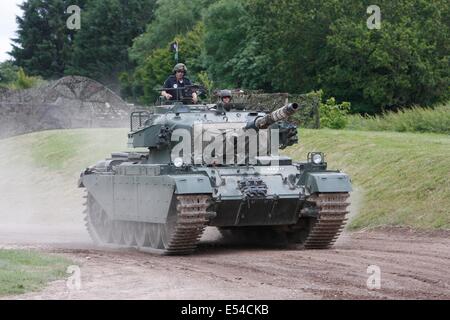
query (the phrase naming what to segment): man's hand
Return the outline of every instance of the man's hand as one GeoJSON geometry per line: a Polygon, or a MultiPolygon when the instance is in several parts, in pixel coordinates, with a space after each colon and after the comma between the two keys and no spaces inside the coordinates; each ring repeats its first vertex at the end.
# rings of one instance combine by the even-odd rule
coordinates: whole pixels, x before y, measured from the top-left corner
{"type": "Polygon", "coordinates": [[[196,93],[193,93],[192,96],[193,103],[196,104],[198,102],[198,98],[196,93]]]}
{"type": "Polygon", "coordinates": [[[168,100],[170,100],[172,98],[172,94],[171,96],[170,94],[166,92],[162,92],[162,96],[163,96],[168,100]]]}

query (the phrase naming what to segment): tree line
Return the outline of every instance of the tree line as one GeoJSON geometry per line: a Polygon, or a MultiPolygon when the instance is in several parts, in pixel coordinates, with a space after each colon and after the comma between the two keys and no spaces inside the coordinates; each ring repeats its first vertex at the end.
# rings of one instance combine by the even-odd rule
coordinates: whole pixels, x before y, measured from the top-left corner
{"type": "Polygon", "coordinates": [[[450,2],[446,0],[377,0],[381,14],[380,29],[370,29],[367,24],[367,9],[373,1],[349,0],[280,0],[276,1],[258,0],[26,0],[21,6],[24,15],[17,18],[19,27],[11,54],[15,65],[22,67],[28,75],[52,79],[70,74],[90,77],[121,91],[126,98],[144,103],[153,103],[157,94],[154,89],[161,86],[175,63],[174,53],[168,49],[176,41],[179,45],[179,61],[187,64],[191,80],[201,83],[210,88],[237,88],[262,90],[266,92],[287,92],[296,94],[322,90],[325,97],[334,97],[338,102],[350,101],[352,112],[373,114],[415,105],[430,105],[450,98],[450,2]],[[81,30],[69,30],[65,22],[69,16],[66,10],[71,4],[81,7],[81,30]]]}

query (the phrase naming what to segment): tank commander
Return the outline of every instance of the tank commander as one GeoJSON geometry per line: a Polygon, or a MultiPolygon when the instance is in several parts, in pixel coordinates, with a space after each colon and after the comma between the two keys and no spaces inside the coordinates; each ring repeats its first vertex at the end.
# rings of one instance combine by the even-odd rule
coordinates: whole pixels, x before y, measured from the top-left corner
{"type": "Polygon", "coordinates": [[[182,98],[188,96],[192,96],[192,100],[195,105],[198,101],[198,98],[196,92],[192,92],[192,90],[188,88],[181,90],[176,90],[178,89],[187,87],[192,85],[191,81],[185,77],[187,73],[187,69],[186,65],[182,63],[177,63],[173,69],[173,74],[169,76],[169,78],[165,81],[164,86],[165,90],[161,92],[161,95],[165,97],[168,100],[182,100],[182,98]],[[168,89],[172,87],[174,89],[168,89]]]}

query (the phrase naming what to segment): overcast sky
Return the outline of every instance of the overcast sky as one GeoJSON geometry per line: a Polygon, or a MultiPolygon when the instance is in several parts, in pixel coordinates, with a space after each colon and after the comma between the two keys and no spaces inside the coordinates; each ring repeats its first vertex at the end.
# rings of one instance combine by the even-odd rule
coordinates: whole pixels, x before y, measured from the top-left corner
{"type": "Polygon", "coordinates": [[[1,0],[0,3],[0,62],[12,58],[6,53],[11,50],[10,38],[16,37],[15,32],[17,28],[15,19],[16,15],[21,15],[21,10],[16,6],[21,3],[25,0],[1,0]]]}

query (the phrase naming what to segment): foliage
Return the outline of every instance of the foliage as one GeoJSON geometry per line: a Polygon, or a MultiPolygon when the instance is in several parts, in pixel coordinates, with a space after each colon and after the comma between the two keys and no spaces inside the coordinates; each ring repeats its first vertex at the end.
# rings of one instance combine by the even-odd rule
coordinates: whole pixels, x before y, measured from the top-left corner
{"type": "Polygon", "coordinates": [[[148,24],[146,32],[136,38],[130,51],[130,57],[134,60],[143,63],[146,59],[154,50],[168,47],[169,43],[177,36],[185,34],[192,30],[198,23],[201,19],[201,13],[208,5],[215,0],[158,0],[155,15],[155,19],[148,24]]]}
{"type": "Polygon", "coordinates": [[[397,112],[387,112],[378,116],[369,116],[353,115],[348,117],[347,129],[354,130],[387,131],[410,132],[432,132],[437,133],[450,134],[450,102],[445,105],[440,105],[433,108],[428,108],[414,107],[411,109],[402,109],[397,112]]]}
{"type": "Polygon", "coordinates": [[[239,75],[234,71],[236,62],[235,57],[244,45],[246,31],[245,28],[245,23],[242,19],[244,15],[244,8],[240,0],[222,0],[211,5],[205,13],[204,20],[206,33],[204,44],[206,65],[209,73],[214,81],[221,87],[240,87],[239,75]]]}
{"type": "Polygon", "coordinates": [[[86,0],[28,0],[19,5],[23,12],[22,16],[16,18],[18,25],[17,38],[13,39],[13,48],[10,54],[15,60],[15,64],[23,68],[27,74],[44,77],[46,79],[52,79],[61,77],[64,73],[65,67],[68,61],[76,31],[70,30],[66,27],[66,21],[70,15],[66,13],[66,9],[71,5],[77,5],[83,8],[86,0]]]}
{"type": "MultiPolygon", "coordinates": [[[[168,50],[169,43],[166,48],[155,49],[137,69],[134,77],[134,86],[140,87],[143,93],[141,101],[145,103],[149,103],[154,102],[159,95],[155,88],[161,88],[164,82],[171,73],[175,62],[173,53],[168,50]]],[[[195,74],[202,71],[202,65],[201,58],[204,29],[203,23],[198,23],[193,29],[185,35],[177,36],[170,42],[177,41],[182,49],[179,56],[179,61],[185,63],[189,71],[187,75],[192,82],[196,80],[195,74]]]]}
{"type": "Polygon", "coordinates": [[[40,77],[35,77],[27,75],[23,69],[24,68],[19,68],[19,69],[16,73],[15,80],[11,82],[4,87],[6,87],[13,90],[20,90],[27,89],[40,86],[44,84],[46,82],[40,77]]]}
{"type": "Polygon", "coordinates": [[[320,123],[322,128],[341,129],[345,128],[347,124],[348,118],[347,120],[347,115],[350,109],[350,102],[344,102],[340,104],[337,104],[335,98],[328,98],[325,103],[320,103],[320,123]]]}
{"type": "Polygon", "coordinates": [[[161,88],[168,75],[172,73],[173,64],[173,55],[166,49],[155,49],[152,53],[137,70],[135,76],[135,83],[142,88],[143,94],[141,98],[141,102],[146,103],[153,103],[160,94],[154,90],[157,88],[161,88]]]}
{"type": "Polygon", "coordinates": [[[125,72],[133,67],[128,58],[128,49],[132,44],[133,39],[143,32],[148,22],[152,20],[155,0],[129,0],[125,2],[120,0],[105,0],[101,1],[89,1],[86,10],[83,14],[82,26],[76,36],[69,65],[64,72],[67,74],[72,74],[90,77],[113,87],[118,81],[118,76],[121,72],[125,72]]]}
{"type": "Polygon", "coordinates": [[[214,98],[213,93],[214,95],[214,81],[211,80],[207,72],[206,71],[202,71],[196,75],[199,83],[200,84],[205,88],[207,96],[207,98],[211,100],[212,99],[214,98]]]}
{"type": "Polygon", "coordinates": [[[350,99],[356,111],[372,113],[418,104],[427,105],[448,98],[450,75],[450,44],[448,40],[450,36],[450,2],[443,0],[434,1],[418,0],[408,0],[394,1],[384,0],[377,3],[382,9],[382,24],[380,30],[369,30],[360,18],[361,13],[367,8],[369,1],[353,3],[345,2],[333,4],[334,9],[344,10],[345,14],[338,16],[330,26],[330,32],[327,36],[327,44],[323,55],[319,62],[324,66],[318,83],[325,91],[339,99],[350,99]]]}
{"type": "Polygon", "coordinates": [[[0,63],[0,85],[6,86],[17,80],[17,73],[20,69],[18,67],[14,65],[12,61],[7,61],[0,63]]]}
{"type": "Polygon", "coordinates": [[[317,129],[322,128],[341,129],[345,128],[348,120],[348,115],[350,108],[350,102],[343,102],[338,104],[334,98],[330,98],[323,102],[323,91],[317,91],[302,95],[289,95],[289,101],[298,103],[300,106],[300,110],[293,115],[290,119],[292,122],[303,128],[312,128],[317,129]]]}
{"type": "MultiPolygon", "coordinates": [[[[243,3],[244,8],[240,20],[245,26],[244,41],[236,42],[240,49],[233,57],[226,57],[232,62],[235,84],[254,89],[295,93],[323,89],[327,97],[333,96],[338,101],[351,101],[354,111],[373,113],[415,104],[427,105],[447,98],[449,94],[449,80],[450,28],[448,24],[450,17],[450,5],[448,1],[402,0],[396,1],[382,0],[377,3],[382,9],[382,30],[369,30],[366,24],[367,17],[366,10],[372,2],[368,1],[344,1],[334,0],[326,1],[302,0],[282,1],[248,0],[243,3]]],[[[238,28],[244,28],[240,23],[238,28]]]]}
{"type": "Polygon", "coordinates": [[[427,106],[450,99],[450,93],[450,2],[443,0],[380,0],[376,3],[381,9],[381,29],[370,30],[367,26],[369,0],[340,1],[290,0],[269,1],[263,0],[104,0],[26,0],[21,6],[25,13],[18,19],[19,29],[12,53],[17,65],[23,67],[26,73],[51,78],[66,74],[86,75],[109,85],[116,84],[118,76],[126,96],[149,102],[156,98],[152,88],[161,85],[174,62],[169,51],[169,44],[181,38],[180,60],[189,66],[191,79],[204,70],[219,89],[225,87],[295,94],[323,90],[325,98],[334,97],[338,105],[347,100],[351,103],[351,112],[374,114],[418,105],[427,106]],[[67,30],[64,23],[68,15],[63,12],[69,3],[84,6],[81,31],[75,32],[67,30]]]}

